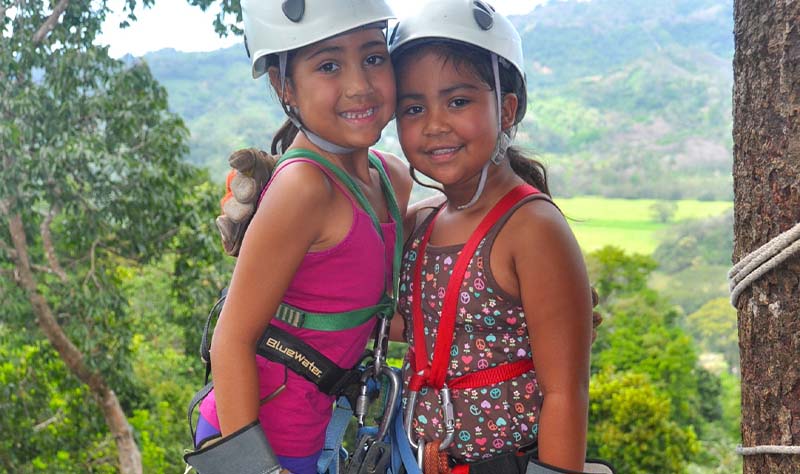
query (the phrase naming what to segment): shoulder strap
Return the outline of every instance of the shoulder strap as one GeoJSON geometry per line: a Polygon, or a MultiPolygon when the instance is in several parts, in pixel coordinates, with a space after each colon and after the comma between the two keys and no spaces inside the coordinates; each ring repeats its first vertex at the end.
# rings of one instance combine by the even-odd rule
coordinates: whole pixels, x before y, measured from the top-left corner
{"type": "MultiPolygon", "coordinates": [[[[374,152],[370,151],[368,157],[371,166],[378,171],[384,196],[386,201],[389,213],[395,225],[395,239],[393,257],[392,281],[393,309],[399,292],[399,273],[402,250],[402,242],[403,232],[402,228],[403,218],[400,213],[393,187],[389,178],[382,158],[377,157],[374,152]]],[[[378,234],[383,238],[383,232],[378,218],[373,208],[360,189],[346,172],[317,153],[306,149],[292,149],[285,153],[276,163],[276,167],[285,161],[300,157],[312,160],[332,172],[348,189],[369,216],[378,234]]],[[[392,310],[388,317],[394,315],[392,310]]]]}
{"type": "MultiPolygon", "coordinates": [[[[401,263],[403,242],[403,221],[404,216],[401,215],[392,184],[388,174],[388,169],[384,158],[377,152],[371,150],[369,155],[371,164],[377,169],[381,180],[382,187],[389,211],[395,226],[395,239],[393,249],[392,272],[392,291],[393,305],[395,304],[399,295],[399,275],[401,263]]],[[[390,319],[394,313],[394,305],[393,310],[388,316],[390,319]]]]}
{"type": "Polygon", "coordinates": [[[527,203],[537,200],[546,201],[558,209],[556,205],[549,196],[543,193],[538,193],[536,194],[529,195],[521,199],[505,212],[497,221],[489,231],[485,237],[484,248],[491,248],[500,232],[505,225],[518,209],[527,203]]]}
{"type": "MultiPolygon", "coordinates": [[[[276,167],[280,166],[281,164],[294,158],[304,158],[316,162],[335,175],[339,180],[355,198],[359,204],[370,217],[375,228],[379,235],[383,238],[383,234],[379,220],[372,206],[363,193],[350,176],[339,167],[335,165],[322,156],[310,150],[302,149],[293,149],[286,152],[276,163],[276,167]]],[[[372,158],[369,163],[374,166],[372,158]]],[[[379,171],[383,166],[378,166],[379,171]]]]}
{"type": "MultiPolygon", "coordinates": [[[[341,192],[351,204],[354,208],[359,207],[359,204],[345,185],[338,179],[331,170],[313,159],[306,157],[295,157],[290,160],[286,160],[286,165],[275,169],[270,178],[270,183],[277,175],[286,170],[288,165],[298,163],[307,163],[318,169],[326,176],[333,186],[341,192]]],[[[268,188],[268,184],[262,191],[261,199],[268,188]]]]}

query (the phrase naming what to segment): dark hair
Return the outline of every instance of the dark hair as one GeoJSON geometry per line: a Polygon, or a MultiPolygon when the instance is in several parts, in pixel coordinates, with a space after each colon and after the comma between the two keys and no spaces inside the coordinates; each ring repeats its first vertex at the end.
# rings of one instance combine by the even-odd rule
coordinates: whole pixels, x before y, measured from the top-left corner
{"type": "Polygon", "coordinates": [[[274,135],[271,145],[271,153],[274,155],[284,154],[296,137],[299,130],[290,119],[286,119],[286,120],[274,135]]]}
{"type": "MultiPolygon", "coordinates": [[[[442,39],[438,40],[421,40],[407,44],[397,53],[392,55],[392,60],[396,71],[400,69],[411,59],[427,53],[433,53],[441,57],[446,65],[449,61],[458,72],[466,70],[471,73],[494,90],[494,77],[490,56],[486,50],[458,41],[442,39]]],[[[506,155],[514,172],[524,180],[545,194],[550,195],[546,170],[543,164],[536,160],[528,157],[517,147],[512,146],[508,148],[506,155]]],[[[500,72],[501,94],[512,93],[516,90],[515,85],[519,83],[518,74],[510,67],[501,63],[500,72]]],[[[432,187],[417,181],[412,168],[412,176],[418,184],[428,187],[432,187]]]]}
{"type": "MultiPolygon", "coordinates": [[[[285,153],[296,137],[299,130],[288,117],[286,120],[274,135],[271,145],[271,154],[276,155],[285,153]]],[[[295,55],[295,51],[291,51],[287,53],[286,76],[286,81],[289,82],[291,75],[291,62],[295,55]]],[[[267,67],[279,67],[279,61],[277,53],[267,57],[267,67]]],[[[275,91],[283,108],[286,109],[287,105],[283,104],[280,94],[283,91],[275,91]]]]}

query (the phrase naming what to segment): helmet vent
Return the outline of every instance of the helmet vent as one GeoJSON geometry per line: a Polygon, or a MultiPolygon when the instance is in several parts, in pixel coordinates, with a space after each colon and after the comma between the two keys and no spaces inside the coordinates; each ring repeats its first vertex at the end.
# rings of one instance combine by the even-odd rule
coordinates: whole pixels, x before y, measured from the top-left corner
{"type": "Polygon", "coordinates": [[[297,23],[300,22],[304,15],[305,8],[305,4],[304,0],[284,0],[282,4],[282,10],[287,18],[293,22],[297,23]]]}
{"type": "Polygon", "coordinates": [[[393,28],[389,38],[388,44],[391,45],[394,43],[397,38],[397,34],[399,29],[400,23],[399,25],[399,21],[393,28]]]}
{"type": "Polygon", "coordinates": [[[494,9],[482,1],[476,0],[473,4],[473,15],[476,22],[483,30],[488,30],[492,28],[493,24],[493,17],[494,9]]]}

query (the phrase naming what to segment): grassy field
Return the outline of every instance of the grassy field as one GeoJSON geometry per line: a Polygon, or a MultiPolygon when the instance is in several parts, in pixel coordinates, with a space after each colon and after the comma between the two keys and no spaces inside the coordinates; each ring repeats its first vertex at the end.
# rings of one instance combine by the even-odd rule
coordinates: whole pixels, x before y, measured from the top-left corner
{"type": "Polygon", "coordinates": [[[565,214],[584,252],[590,252],[606,245],[615,245],[629,252],[649,254],[658,246],[657,233],[674,222],[686,219],[707,217],[719,215],[732,207],[732,203],[724,201],[697,201],[691,200],[675,201],[677,208],[671,221],[667,223],[658,222],[651,208],[658,201],[646,199],[610,199],[598,197],[578,197],[566,199],[557,199],[556,202],[565,214]]]}

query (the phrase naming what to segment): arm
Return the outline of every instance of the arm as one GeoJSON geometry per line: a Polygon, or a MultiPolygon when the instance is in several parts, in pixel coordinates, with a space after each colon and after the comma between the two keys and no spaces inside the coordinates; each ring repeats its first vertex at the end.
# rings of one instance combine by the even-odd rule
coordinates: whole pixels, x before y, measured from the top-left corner
{"type": "Polygon", "coordinates": [[[228,435],[256,419],[259,411],[258,378],[255,357],[255,345],[271,319],[306,252],[322,235],[332,194],[331,187],[321,172],[309,165],[295,164],[277,176],[268,190],[245,235],[233,274],[227,298],[212,340],[212,366],[217,406],[222,434],[228,435]]]}
{"type": "Polygon", "coordinates": [[[522,214],[524,230],[515,232],[513,251],[513,266],[519,282],[520,293],[525,313],[537,376],[544,399],[539,421],[538,443],[540,460],[544,463],[573,470],[582,470],[585,456],[588,409],[588,395],[590,352],[592,332],[592,309],[591,292],[582,255],[569,226],[555,207],[544,201],[534,201],[523,206],[515,216],[522,214]]]}

